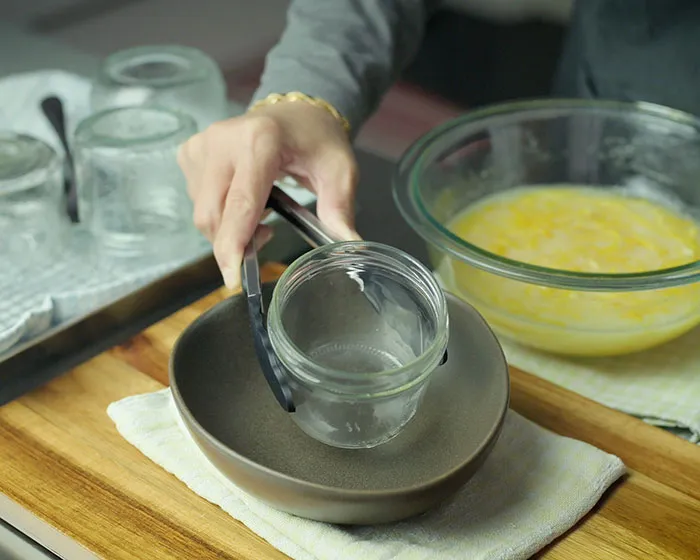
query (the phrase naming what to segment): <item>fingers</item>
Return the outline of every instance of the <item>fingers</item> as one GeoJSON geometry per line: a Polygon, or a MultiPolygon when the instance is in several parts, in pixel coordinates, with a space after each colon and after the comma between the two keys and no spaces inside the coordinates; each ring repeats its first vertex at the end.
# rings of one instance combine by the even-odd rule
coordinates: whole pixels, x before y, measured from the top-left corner
{"type": "Polygon", "coordinates": [[[198,230],[212,243],[219,226],[223,202],[233,174],[233,156],[227,149],[231,145],[228,139],[228,125],[224,123],[215,123],[206,132],[195,135],[182,146],[178,153],[178,162],[186,178],[188,195],[193,202],[193,221],[198,230]]]}
{"type": "Polygon", "coordinates": [[[357,166],[352,154],[342,151],[343,152],[330,154],[321,160],[316,174],[318,183],[315,188],[318,197],[317,206],[317,214],[321,221],[342,240],[359,240],[360,236],[355,229],[355,208],[354,203],[357,180],[357,166]]]}
{"type": "Polygon", "coordinates": [[[200,185],[201,167],[198,162],[203,160],[204,148],[204,137],[202,133],[197,133],[180,146],[177,153],[177,162],[185,177],[187,184],[187,191],[188,195],[192,201],[196,201],[197,190],[200,185]]]}
{"type": "Polygon", "coordinates": [[[271,241],[274,235],[274,229],[267,225],[261,224],[257,226],[254,236],[256,247],[258,251],[260,250],[271,241]]]}
{"type": "Polygon", "coordinates": [[[292,174],[301,178],[318,196],[317,209],[319,217],[334,234],[343,239],[360,239],[354,227],[354,197],[357,178],[356,163],[344,132],[326,112],[315,107],[290,103],[273,105],[250,114],[213,125],[203,133],[193,136],[178,152],[178,161],[187,181],[188,193],[194,204],[193,219],[197,227],[212,243],[215,256],[227,286],[233,289],[240,285],[240,267],[245,248],[253,235],[260,248],[272,237],[272,229],[259,223],[272,185],[280,175],[292,174]]]}
{"type": "Polygon", "coordinates": [[[234,173],[234,169],[231,154],[221,154],[213,150],[204,158],[205,163],[200,180],[203,187],[195,200],[193,218],[195,225],[209,241],[213,243],[219,229],[227,191],[234,173]]]}
{"type": "MultiPolygon", "coordinates": [[[[255,134],[248,135],[250,144],[247,150],[241,151],[235,164],[235,172],[226,195],[218,229],[214,241],[214,254],[221,270],[226,286],[232,289],[240,284],[240,267],[245,247],[256,231],[265,207],[273,182],[279,173],[280,163],[280,150],[279,135],[275,124],[262,120],[254,125],[257,127],[255,134]]],[[[264,227],[258,231],[267,231],[264,227]]]]}

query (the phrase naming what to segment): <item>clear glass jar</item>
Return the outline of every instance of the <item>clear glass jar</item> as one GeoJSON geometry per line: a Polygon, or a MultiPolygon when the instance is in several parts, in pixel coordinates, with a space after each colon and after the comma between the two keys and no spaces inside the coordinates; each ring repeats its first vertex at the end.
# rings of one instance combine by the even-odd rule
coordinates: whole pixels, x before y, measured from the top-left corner
{"type": "Polygon", "coordinates": [[[323,246],[302,256],[287,269],[276,285],[268,314],[268,326],[272,347],[287,371],[296,408],[293,418],[301,429],[315,439],[332,446],[346,448],[370,448],[386,442],[396,436],[415,414],[433,371],[437,368],[445,353],[448,339],[448,315],[445,296],[430,271],[414,258],[396,249],[381,244],[357,241],[323,246]]]}
{"type": "Polygon", "coordinates": [[[49,145],[31,136],[8,131],[0,131],[0,260],[3,269],[20,268],[49,259],[54,259],[64,247],[70,227],[70,221],[66,211],[61,158],[49,145]]]}
{"type": "Polygon", "coordinates": [[[103,257],[139,258],[146,256],[157,261],[186,255],[201,240],[192,223],[192,204],[187,194],[185,179],[177,163],[177,150],[180,145],[196,132],[196,125],[192,117],[163,108],[151,107],[116,108],[96,114],[79,123],[73,142],[77,185],[79,220],[91,235],[98,250],[97,254],[103,257]]]}
{"type": "Polygon", "coordinates": [[[197,123],[199,130],[203,130],[212,123],[228,117],[228,107],[225,82],[217,63],[199,49],[182,46],[142,46],[116,52],[105,59],[93,81],[91,96],[92,111],[96,112],[112,108],[139,105],[156,105],[166,107],[192,115],[197,123]]]}

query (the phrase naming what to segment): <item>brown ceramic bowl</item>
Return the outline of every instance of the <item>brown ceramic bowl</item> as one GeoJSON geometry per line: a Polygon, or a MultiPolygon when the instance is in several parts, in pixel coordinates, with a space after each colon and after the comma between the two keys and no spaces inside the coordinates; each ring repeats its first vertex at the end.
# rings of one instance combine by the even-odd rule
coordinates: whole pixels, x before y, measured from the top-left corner
{"type": "MultiPolygon", "coordinates": [[[[171,357],[170,382],[178,412],[197,445],[221,473],[243,490],[275,508],[305,518],[340,524],[377,524],[401,520],[427,511],[458,491],[480,467],[498,440],[509,402],[509,372],[500,345],[483,319],[472,307],[448,294],[450,337],[448,362],[435,372],[416,416],[396,438],[374,449],[350,450],[331,447],[306,436],[277,404],[256,361],[245,298],[239,294],[219,304],[193,322],[180,337],[171,357]]],[[[270,297],[275,284],[265,284],[266,298],[270,297]]]]}

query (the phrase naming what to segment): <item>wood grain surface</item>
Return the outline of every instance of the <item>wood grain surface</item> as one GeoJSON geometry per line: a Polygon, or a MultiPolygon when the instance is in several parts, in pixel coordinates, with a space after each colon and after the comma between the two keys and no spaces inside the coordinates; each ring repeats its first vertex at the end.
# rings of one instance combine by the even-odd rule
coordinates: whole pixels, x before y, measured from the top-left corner
{"type": "MultiPolygon", "coordinates": [[[[121,346],[116,347],[22,398],[0,408],[0,493],[79,543],[97,557],[111,559],[278,559],[286,557],[222,511],[190,491],[185,485],[153,463],[120,437],[105,411],[109,403],[130,395],[157,390],[167,384],[169,354],[178,336],[198,315],[229,295],[223,288],[155,325],[121,346]]],[[[539,554],[539,558],[572,560],[591,559],[700,559],[700,448],[665,432],[520,371],[512,369],[512,408],[539,424],[560,434],[583,440],[621,457],[631,470],[580,524],[539,554]]],[[[274,279],[284,270],[278,265],[268,265],[263,270],[265,279],[274,279]]]]}

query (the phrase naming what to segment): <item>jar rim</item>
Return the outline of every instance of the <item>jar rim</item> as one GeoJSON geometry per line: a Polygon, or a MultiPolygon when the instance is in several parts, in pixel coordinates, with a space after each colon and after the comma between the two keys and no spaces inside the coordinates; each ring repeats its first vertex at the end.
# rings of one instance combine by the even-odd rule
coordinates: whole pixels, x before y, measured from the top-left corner
{"type": "Polygon", "coordinates": [[[446,297],[435,277],[418,259],[396,248],[380,243],[364,241],[345,241],[317,247],[301,256],[288,267],[277,282],[273,294],[268,314],[268,327],[273,348],[289,373],[295,380],[303,383],[315,378],[323,381],[323,388],[336,392],[341,392],[345,381],[360,381],[400,379],[419,366],[424,366],[422,374],[381,393],[373,393],[370,397],[386,396],[404,391],[421,382],[430,374],[440,361],[446,349],[449,323],[446,297]],[[350,254],[364,253],[368,255],[383,257],[401,267],[411,269],[414,279],[418,280],[428,292],[434,303],[433,307],[437,329],[436,335],[427,348],[418,356],[399,367],[378,372],[362,373],[351,373],[321,365],[310,357],[297,346],[286,332],[282,324],[283,300],[285,286],[293,280],[293,276],[320,256],[326,256],[332,259],[335,252],[340,259],[350,254]],[[286,365],[290,360],[280,355],[280,349],[284,350],[285,356],[290,356],[296,361],[302,362],[312,376],[293,371],[286,365]]]}
{"type": "Polygon", "coordinates": [[[498,255],[462,239],[450,231],[434,217],[426,206],[420,191],[420,185],[425,171],[440,153],[448,147],[439,143],[449,134],[464,128],[465,135],[485,130],[492,119],[515,114],[528,115],[543,111],[556,111],[564,115],[600,113],[621,117],[647,116],[663,119],[666,123],[688,126],[700,137],[700,119],[688,113],[653,103],[571,99],[534,99],[515,102],[496,103],[474,111],[470,111],[435,128],[417,140],[402,156],[396,168],[392,182],[393,198],[402,216],[415,232],[431,245],[450,256],[484,271],[515,280],[556,288],[589,291],[640,291],[686,285],[700,280],[700,260],[670,268],[634,273],[594,273],[562,270],[529,264],[498,255]]]}
{"type": "Polygon", "coordinates": [[[86,118],[78,124],[74,136],[76,147],[107,148],[127,148],[135,146],[144,146],[172,141],[178,143],[187,139],[197,131],[197,126],[192,116],[172,109],[154,105],[143,106],[129,106],[112,108],[100,111],[86,118]],[[145,116],[149,115],[159,117],[164,125],[163,130],[143,134],[136,134],[126,137],[111,133],[114,129],[110,126],[105,126],[105,122],[109,119],[118,118],[119,114],[137,123],[142,123],[145,116]]]}
{"type": "MultiPolygon", "coordinates": [[[[17,158],[14,169],[10,166],[12,173],[5,176],[0,176],[0,196],[16,193],[35,187],[37,183],[45,182],[50,175],[59,172],[62,160],[56,150],[46,142],[33,136],[8,130],[0,132],[0,146],[4,144],[13,145],[16,149],[14,154],[6,154],[7,159],[17,158]]],[[[0,152],[0,160],[4,158],[0,152]]]]}
{"type": "Polygon", "coordinates": [[[125,86],[169,87],[186,84],[200,80],[207,75],[213,62],[204,52],[196,48],[180,45],[146,45],[121,50],[107,56],[101,68],[100,72],[110,80],[125,86]],[[146,77],[131,75],[127,70],[153,63],[166,64],[176,71],[168,75],[146,77]]]}

